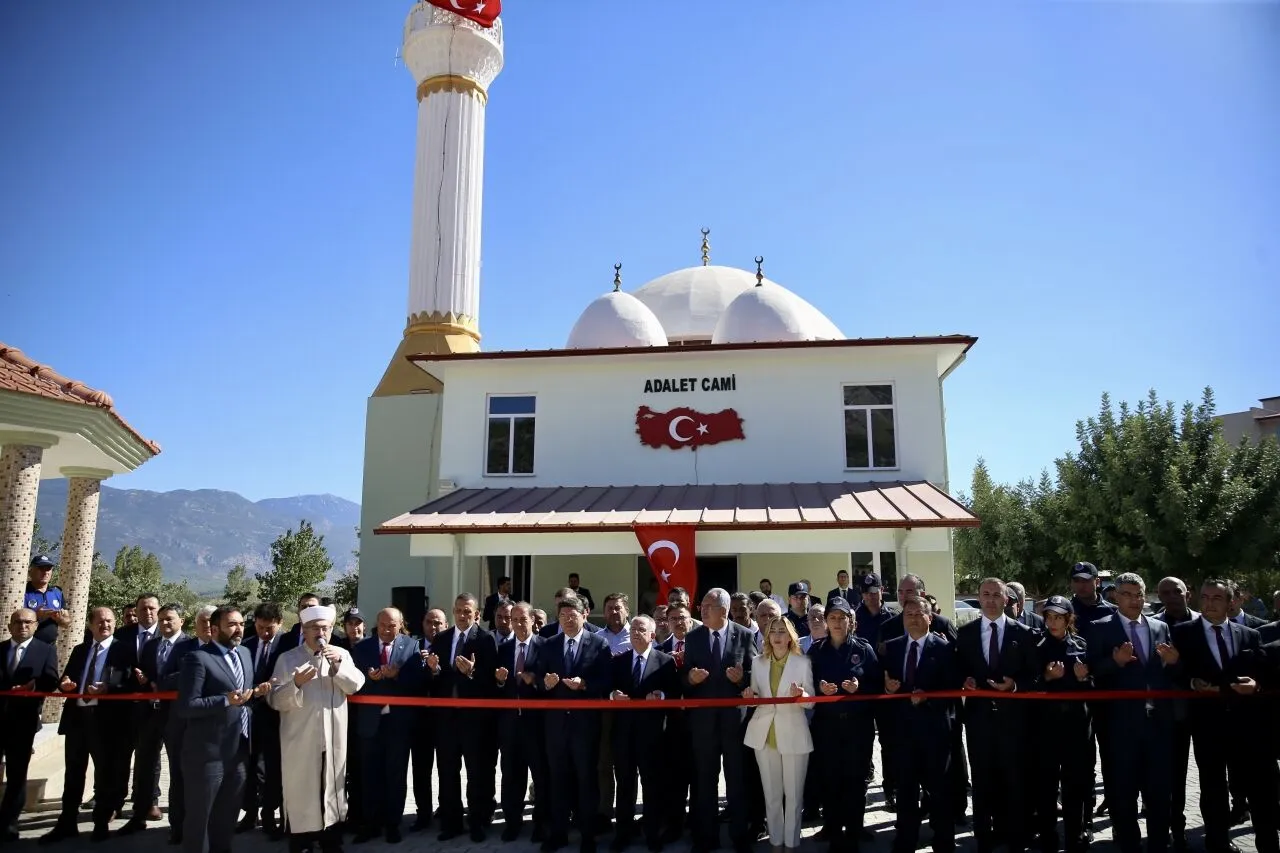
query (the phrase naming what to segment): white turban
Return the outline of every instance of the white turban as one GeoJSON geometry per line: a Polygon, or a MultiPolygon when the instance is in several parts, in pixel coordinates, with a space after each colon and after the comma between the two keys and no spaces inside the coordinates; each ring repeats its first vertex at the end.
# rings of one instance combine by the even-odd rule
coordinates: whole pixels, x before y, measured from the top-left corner
{"type": "Polygon", "coordinates": [[[332,623],[336,620],[336,611],[334,607],[316,605],[304,609],[299,613],[300,622],[304,625],[311,622],[319,620],[326,620],[332,623]]]}

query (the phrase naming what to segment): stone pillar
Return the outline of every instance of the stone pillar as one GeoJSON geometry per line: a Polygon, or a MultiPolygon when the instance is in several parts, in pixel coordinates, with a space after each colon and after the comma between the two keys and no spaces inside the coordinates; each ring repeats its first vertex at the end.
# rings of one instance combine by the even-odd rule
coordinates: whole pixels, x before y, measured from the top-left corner
{"type": "MultiPolygon", "coordinates": [[[[73,648],[82,642],[87,619],[88,600],[97,526],[101,481],[112,475],[111,470],[91,468],[65,467],[59,471],[68,481],[68,495],[60,555],[60,585],[63,591],[65,609],[71,616],[70,624],[59,627],[57,647],[60,668],[64,668],[73,648]]],[[[61,699],[51,699],[45,703],[44,718],[46,722],[54,722],[60,717],[61,699]]]]}
{"type": "Polygon", "coordinates": [[[0,432],[0,503],[0,623],[0,639],[8,639],[8,616],[22,604],[27,582],[41,472],[43,451],[57,444],[58,436],[29,432],[0,432]]]}

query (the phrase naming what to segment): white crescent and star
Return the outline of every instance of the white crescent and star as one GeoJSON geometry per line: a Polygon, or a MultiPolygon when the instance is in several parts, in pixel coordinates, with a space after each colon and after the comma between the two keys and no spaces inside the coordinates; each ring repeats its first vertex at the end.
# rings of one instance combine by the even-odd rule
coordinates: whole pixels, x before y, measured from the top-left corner
{"type": "MultiPolygon", "coordinates": [[[[675,441],[684,443],[692,440],[694,436],[691,434],[687,436],[680,434],[678,430],[679,425],[685,421],[694,422],[694,419],[688,416],[681,415],[672,419],[669,425],[669,435],[675,441]]],[[[700,435],[705,435],[709,432],[707,424],[697,424],[696,433],[700,435]]]]}
{"type": "MultiPolygon", "coordinates": [[[[678,545],[670,540],[658,540],[650,545],[647,550],[648,559],[652,559],[655,552],[663,549],[667,549],[671,551],[673,555],[673,565],[678,564],[680,559],[680,550],[678,545]]],[[[663,581],[669,580],[669,572],[663,572],[663,581]]]]}

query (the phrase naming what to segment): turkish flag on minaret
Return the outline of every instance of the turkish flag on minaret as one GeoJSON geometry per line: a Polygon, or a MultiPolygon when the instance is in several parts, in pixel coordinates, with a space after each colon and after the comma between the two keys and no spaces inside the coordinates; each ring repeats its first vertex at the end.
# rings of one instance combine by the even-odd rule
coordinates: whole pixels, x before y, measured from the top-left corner
{"type": "Polygon", "coordinates": [[[634,530],[659,586],[659,604],[666,604],[670,588],[683,586],[692,598],[697,595],[697,575],[695,545],[696,526],[691,525],[635,525],[634,530]]]}
{"type": "Polygon", "coordinates": [[[486,28],[492,27],[501,11],[501,0],[426,0],[429,4],[452,12],[457,15],[472,21],[486,28]]]}

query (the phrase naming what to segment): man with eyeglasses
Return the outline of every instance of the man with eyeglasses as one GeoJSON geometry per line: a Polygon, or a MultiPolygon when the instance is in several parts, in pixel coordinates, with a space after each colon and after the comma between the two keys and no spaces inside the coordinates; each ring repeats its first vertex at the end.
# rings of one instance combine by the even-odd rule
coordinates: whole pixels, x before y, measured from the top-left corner
{"type": "Polygon", "coordinates": [[[10,639],[0,643],[0,689],[7,697],[0,701],[0,742],[7,777],[3,799],[0,803],[0,841],[14,841],[18,840],[17,821],[26,804],[26,784],[34,737],[41,728],[41,712],[43,700],[38,698],[18,698],[12,694],[31,691],[48,692],[56,689],[58,681],[57,656],[53,646],[34,637],[38,622],[35,610],[23,608],[15,611],[9,619],[10,639]]]}

